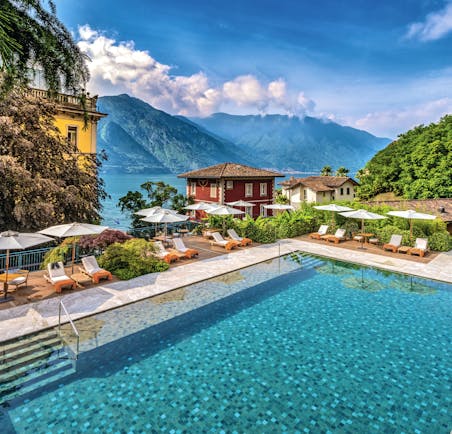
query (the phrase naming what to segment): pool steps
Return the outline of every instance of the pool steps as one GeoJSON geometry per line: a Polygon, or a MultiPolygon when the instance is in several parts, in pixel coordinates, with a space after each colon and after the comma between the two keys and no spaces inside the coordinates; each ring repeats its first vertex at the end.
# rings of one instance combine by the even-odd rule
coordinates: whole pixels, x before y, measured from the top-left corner
{"type": "Polygon", "coordinates": [[[66,350],[63,342],[55,330],[50,330],[0,345],[0,404],[19,396],[38,389],[75,372],[73,361],[66,350]]]}

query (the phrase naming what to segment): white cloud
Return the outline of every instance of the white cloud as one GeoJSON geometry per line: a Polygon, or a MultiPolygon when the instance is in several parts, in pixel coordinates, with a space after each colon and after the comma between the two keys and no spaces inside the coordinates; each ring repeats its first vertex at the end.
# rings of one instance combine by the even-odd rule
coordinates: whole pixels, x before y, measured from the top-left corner
{"type": "Polygon", "coordinates": [[[439,39],[452,31],[452,2],[448,2],[442,10],[428,14],[424,22],[418,22],[410,24],[406,37],[411,38],[416,38],[422,41],[430,41],[439,39]]]}
{"type": "Polygon", "coordinates": [[[314,108],[315,104],[301,92],[299,96],[292,97],[287,92],[286,83],[282,78],[268,83],[261,82],[254,75],[242,75],[215,87],[210,84],[207,76],[202,71],[188,76],[171,74],[171,66],[160,63],[146,51],[136,49],[133,42],[117,42],[86,25],[79,28],[79,48],[91,58],[89,66],[92,79],[89,85],[90,91],[101,94],[129,93],[146,101],[155,107],[171,113],[192,116],[204,116],[220,110],[222,106],[241,108],[253,112],[265,113],[270,109],[275,112],[303,115],[314,108]]]}
{"type": "Polygon", "coordinates": [[[394,138],[398,135],[420,124],[427,124],[433,122],[437,122],[442,116],[452,113],[452,98],[443,98],[436,100],[428,101],[424,103],[402,109],[381,111],[370,113],[363,117],[349,123],[354,127],[365,130],[377,135],[382,135],[381,133],[383,130],[388,137],[394,138]]]}

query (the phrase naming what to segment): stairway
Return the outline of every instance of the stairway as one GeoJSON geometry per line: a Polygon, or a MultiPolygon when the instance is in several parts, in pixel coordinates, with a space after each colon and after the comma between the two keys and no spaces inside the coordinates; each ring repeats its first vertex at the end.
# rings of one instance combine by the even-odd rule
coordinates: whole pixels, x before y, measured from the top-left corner
{"type": "Polygon", "coordinates": [[[74,361],[67,351],[62,340],[54,329],[27,336],[0,344],[0,405],[14,398],[36,390],[75,372],[74,361]]]}
{"type": "Polygon", "coordinates": [[[312,269],[325,264],[325,261],[319,258],[306,253],[298,252],[295,253],[287,255],[291,260],[299,264],[301,269],[307,270],[312,269]]]}

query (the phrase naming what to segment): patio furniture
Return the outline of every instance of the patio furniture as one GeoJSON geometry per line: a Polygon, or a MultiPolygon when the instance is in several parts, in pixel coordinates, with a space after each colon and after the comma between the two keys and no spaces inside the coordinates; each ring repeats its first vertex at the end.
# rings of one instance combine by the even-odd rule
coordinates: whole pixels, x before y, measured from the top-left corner
{"type": "Polygon", "coordinates": [[[195,249],[187,248],[181,238],[174,238],[173,240],[173,244],[177,252],[183,253],[182,257],[184,257],[188,259],[190,259],[193,257],[198,255],[200,253],[195,249]]]}
{"type": "Polygon", "coordinates": [[[428,250],[427,243],[428,245],[428,240],[424,238],[416,238],[415,245],[414,247],[409,249],[408,252],[409,255],[419,255],[420,257],[424,257],[428,250]]]}
{"type": "Polygon", "coordinates": [[[368,240],[368,241],[370,244],[377,245],[379,244],[379,240],[380,239],[376,238],[373,237],[368,240]]]}
{"type": "Polygon", "coordinates": [[[327,234],[327,231],[329,226],[327,225],[321,225],[318,231],[313,233],[310,233],[309,236],[312,239],[321,239],[321,237],[327,234]]]}
{"type": "Polygon", "coordinates": [[[76,286],[80,288],[84,288],[84,285],[92,282],[92,278],[87,274],[83,272],[78,272],[80,273],[75,273],[70,276],[76,283],[76,286]]]}
{"type": "Polygon", "coordinates": [[[215,232],[211,234],[214,240],[209,242],[211,245],[215,245],[223,247],[227,250],[229,251],[234,248],[239,246],[240,242],[233,240],[225,240],[219,232],[215,232]]]}
{"type": "Polygon", "coordinates": [[[79,268],[80,272],[88,275],[92,279],[93,283],[97,284],[101,279],[105,279],[112,280],[112,273],[100,267],[99,266],[95,257],[93,256],[88,256],[81,259],[84,268],[79,268]]]}
{"type": "Polygon", "coordinates": [[[346,235],[346,230],[342,228],[338,228],[340,229],[337,229],[334,235],[330,235],[322,236],[321,239],[324,239],[329,242],[333,242],[336,244],[337,244],[341,241],[345,241],[346,240],[345,233],[346,235]]]}
{"type": "Polygon", "coordinates": [[[169,264],[172,262],[176,261],[179,257],[175,252],[171,252],[167,250],[166,250],[161,241],[156,241],[155,240],[154,245],[156,249],[155,256],[163,260],[169,264]]]}
{"type": "Polygon", "coordinates": [[[401,246],[399,247],[398,247],[397,251],[398,253],[407,254],[408,252],[411,248],[412,247],[406,246],[401,246]]]}
{"type": "Polygon", "coordinates": [[[228,229],[228,231],[227,232],[231,239],[232,239],[239,242],[242,247],[245,246],[252,244],[252,240],[248,238],[242,237],[241,237],[236,233],[235,229],[228,229]]]}
{"type": "Polygon", "coordinates": [[[55,290],[57,293],[61,293],[63,287],[70,287],[70,289],[75,289],[76,285],[76,282],[68,276],[66,275],[63,263],[61,262],[49,263],[47,267],[48,274],[44,274],[44,278],[50,283],[54,285],[55,290]]]}
{"type": "Polygon", "coordinates": [[[209,229],[204,229],[202,232],[202,236],[209,239],[213,237],[213,233],[220,231],[220,229],[212,228],[207,228],[209,229]]]}
{"type": "Polygon", "coordinates": [[[15,286],[15,290],[16,289],[21,285],[25,285],[26,288],[26,285],[27,287],[28,281],[29,270],[14,269],[10,269],[10,276],[8,276],[12,279],[7,281],[9,287],[10,286],[15,286]]]}
{"type": "Polygon", "coordinates": [[[399,235],[393,234],[389,242],[383,245],[383,250],[390,250],[394,253],[396,253],[398,250],[401,244],[402,240],[402,235],[399,235]]]}

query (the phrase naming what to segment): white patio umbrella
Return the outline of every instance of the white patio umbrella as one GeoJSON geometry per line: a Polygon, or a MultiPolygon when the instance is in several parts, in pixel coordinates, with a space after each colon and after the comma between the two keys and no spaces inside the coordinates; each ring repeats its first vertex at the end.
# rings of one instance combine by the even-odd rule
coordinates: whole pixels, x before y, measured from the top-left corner
{"type": "Polygon", "coordinates": [[[384,219],[387,217],[374,213],[373,213],[363,209],[358,209],[360,210],[356,210],[345,212],[340,212],[340,215],[349,218],[361,219],[361,232],[364,233],[364,221],[367,220],[373,220],[384,219]]]}
{"type": "Polygon", "coordinates": [[[315,209],[320,210],[327,211],[331,211],[332,225],[334,225],[334,212],[338,212],[353,211],[353,209],[345,206],[341,206],[336,204],[327,204],[329,205],[324,205],[314,206],[315,209]]]}
{"type": "MultiPolygon", "coordinates": [[[[95,235],[99,234],[108,228],[108,226],[95,225],[91,224],[83,223],[78,223],[74,222],[74,223],[65,224],[52,226],[38,232],[41,234],[44,234],[54,236],[59,238],[74,237],[86,235],[95,235]]],[[[73,243],[72,254],[72,266],[71,273],[74,274],[75,250],[75,239],[73,243]]]]}
{"type": "Polygon", "coordinates": [[[412,238],[413,219],[433,220],[437,218],[435,217],[437,216],[428,214],[422,213],[417,212],[413,210],[405,210],[401,211],[390,211],[386,214],[393,216],[409,219],[410,223],[410,241],[412,238]]]}
{"type": "Polygon", "coordinates": [[[167,223],[174,223],[188,220],[188,216],[176,213],[172,210],[163,210],[163,211],[148,216],[141,219],[139,219],[146,222],[155,223],[165,223],[165,239],[167,235],[167,223]]]}
{"type": "Polygon", "coordinates": [[[237,200],[239,201],[230,202],[226,202],[227,205],[242,207],[252,207],[256,206],[256,204],[249,202],[248,202],[241,200],[237,200]]]}
{"type": "Polygon", "coordinates": [[[141,216],[147,217],[156,214],[167,211],[174,214],[178,214],[176,210],[169,209],[158,206],[153,206],[155,207],[147,208],[143,209],[136,212],[134,214],[141,216]]]}
{"type": "Polygon", "coordinates": [[[219,204],[215,204],[203,202],[198,202],[191,205],[184,207],[184,209],[198,211],[206,211],[214,207],[217,207],[218,205],[219,204]]]}
{"type": "Polygon", "coordinates": [[[6,250],[5,267],[4,296],[4,297],[0,302],[5,302],[11,299],[7,297],[8,283],[9,259],[10,250],[23,249],[47,242],[54,241],[54,239],[38,233],[20,233],[13,231],[6,231],[1,233],[0,234],[0,250],[6,250]]]}
{"type": "MultiPolygon", "coordinates": [[[[204,211],[208,214],[222,216],[237,215],[246,213],[244,211],[225,205],[220,205],[212,209],[204,211]]],[[[223,235],[225,231],[225,219],[223,219],[223,235]]]]}
{"type": "Polygon", "coordinates": [[[284,204],[270,204],[268,205],[264,205],[263,207],[267,209],[278,210],[294,210],[294,207],[290,205],[284,204]]]}

